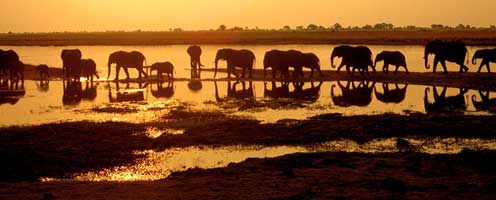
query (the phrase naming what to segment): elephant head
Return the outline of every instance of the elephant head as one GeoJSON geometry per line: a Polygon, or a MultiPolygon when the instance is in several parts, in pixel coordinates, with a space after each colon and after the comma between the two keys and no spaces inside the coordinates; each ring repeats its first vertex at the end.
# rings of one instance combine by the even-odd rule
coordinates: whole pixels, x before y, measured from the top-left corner
{"type": "Polygon", "coordinates": [[[442,47],[443,46],[443,42],[440,40],[436,40],[429,42],[425,47],[424,56],[425,64],[425,68],[428,69],[430,68],[430,65],[428,63],[428,58],[430,54],[438,54],[438,53],[442,47]]]}
{"type": "Polygon", "coordinates": [[[349,53],[351,51],[352,47],[347,45],[343,45],[345,46],[339,46],[334,48],[330,58],[332,68],[335,68],[334,62],[333,62],[335,57],[343,57],[349,53]]]}
{"type": "Polygon", "coordinates": [[[496,51],[494,50],[487,49],[483,49],[481,50],[477,50],[474,54],[472,60],[472,64],[476,65],[476,59],[481,59],[488,55],[490,51],[496,51]]]}
{"type": "Polygon", "coordinates": [[[374,66],[373,64],[374,68],[375,68],[378,62],[384,61],[385,57],[385,52],[380,52],[382,53],[377,54],[375,59],[374,62],[374,66]]]}
{"type": "Polygon", "coordinates": [[[121,56],[123,52],[121,51],[117,51],[119,52],[115,52],[109,55],[108,62],[108,73],[107,80],[109,79],[111,72],[111,65],[118,62],[119,57],[121,56]]]}
{"type": "Polygon", "coordinates": [[[214,78],[216,77],[218,66],[218,61],[220,60],[224,60],[228,62],[229,65],[229,63],[233,53],[233,50],[231,49],[219,49],[217,52],[215,60],[215,67],[214,74],[214,78]]]}

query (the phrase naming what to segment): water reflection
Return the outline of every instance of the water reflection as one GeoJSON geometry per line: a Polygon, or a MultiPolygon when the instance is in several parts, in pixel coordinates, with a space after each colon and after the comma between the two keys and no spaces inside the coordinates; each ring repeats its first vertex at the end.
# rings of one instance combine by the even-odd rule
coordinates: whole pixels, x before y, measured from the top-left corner
{"type": "Polygon", "coordinates": [[[109,100],[111,103],[116,102],[121,102],[140,101],[144,101],[145,99],[145,92],[144,94],[145,89],[148,85],[148,83],[143,83],[139,82],[133,84],[137,84],[138,87],[131,87],[131,83],[125,83],[126,85],[125,89],[121,89],[120,87],[120,83],[119,82],[115,82],[115,86],[116,90],[114,93],[115,93],[115,98],[113,95],[112,89],[110,85],[110,83],[108,83],[108,94],[109,100]]]}
{"type": "Polygon", "coordinates": [[[357,106],[363,107],[369,105],[372,101],[372,93],[375,86],[375,82],[367,81],[358,81],[358,85],[355,85],[355,81],[347,81],[346,86],[343,86],[339,80],[336,84],[340,87],[341,95],[337,95],[333,92],[336,85],[333,84],[331,88],[331,96],[332,100],[336,106],[344,107],[357,106]]]}
{"type": "Polygon", "coordinates": [[[63,85],[63,94],[62,99],[63,105],[77,105],[81,102],[82,98],[82,83],[78,81],[62,81],[63,85]]]}
{"type": "Polygon", "coordinates": [[[154,89],[154,84],[150,85],[150,90],[152,95],[157,98],[170,98],[174,96],[175,89],[174,82],[173,80],[170,80],[164,88],[164,84],[161,82],[157,82],[156,87],[156,89],[154,89]]]}
{"type": "Polygon", "coordinates": [[[40,80],[37,84],[37,87],[38,91],[43,92],[48,92],[49,90],[49,79],[44,79],[40,80]]]}
{"type": "Polygon", "coordinates": [[[408,85],[409,84],[404,84],[404,87],[401,88],[398,84],[399,83],[395,83],[395,88],[390,90],[389,83],[383,83],[382,85],[383,93],[378,92],[376,87],[374,87],[374,92],[376,99],[384,103],[393,103],[397,104],[402,102],[405,98],[408,85]]]}
{"type": "Polygon", "coordinates": [[[472,102],[474,106],[477,111],[487,111],[491,113],[496,113],[496,98],[491,98],[489,97],[490,93],[489,91],[485,91],[485,95],[483,91],[479,90],[478,92],[480,96],[481,100],[482,101],[477,101],[476,99],[476,95],[472,95],[472,102]]]}
{"type": "Polygon", "coordinates": [[[454,96],[450,96],[446,97],[447,87],[443,87],[443,89],[439,95],[436,86],[432,86],[433,90],[434,102],[430,103],[428,99],[430,89],[428,86],[425,90],[424,103],[425,111],[428,113],[436,113],[453,112],[453,113],[457,112],[464,113],[467,109],[467,105],[465,99],[464,94],[468,92],[468,89],[459,88],[459,93],[454,96]]]}
{"type": "Polygon", "coordinates": [[[200,91],[201,90],[203,86],[201,80],[199,79],[191,79],[188,83],[188,87],[190,91],[195,93],[200,91]]]}
{"type": "Polygon", "coordinates": [[[231,85],[231,81],[229,79],[227,82],[227,96],[225,97],[220,97],[217,84],[217,81],[214,81],[215,89],[215,95],[217,102],[221,102],[226,101],[232,99],[247,99],[254,100],[255,98],[254,90],[252,81],[236,81],[235,83],[231,85]],[[238,91],[237,87],[240,83],[240,88],[238,91]],[[247,87],[247,82],[248,82],[248,86],[247,87]]]}
{"type": "Polygon", "coordinates": [[[98,83],[94,83],[93,81],[89,82],[86,82],[85,88],[83,90],[81,95],[83,100],[92,101],[94,101],[96,99],[97,95],[97,91],[98,83]]]}
{"type": "Polygon", "coordinates": [[[4,80],[0,80],[0,105],[5,104],[15,105],[19,100],[21,98],[25,96],[26,92],[24,88],[24,82],[17,80],[10,80],[12,81],[4,80]],[[20,84],[18,83],[21,82],[20,84]]]}

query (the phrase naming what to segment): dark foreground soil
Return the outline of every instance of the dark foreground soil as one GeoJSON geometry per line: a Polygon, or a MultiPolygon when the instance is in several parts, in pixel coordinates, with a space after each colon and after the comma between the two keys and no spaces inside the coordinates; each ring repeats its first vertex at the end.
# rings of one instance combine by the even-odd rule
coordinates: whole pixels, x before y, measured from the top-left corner
{"type": "Polygon", "coordinates": [[[251,159],[222,168],[205,170],[201,169],[191,169],[184,172],[175,173],[167,179],[147,182],[50,182],[46,183],[32,182],[6,183],[0,184],[0,198],[5,199],[274,199],[438,199],[494,199],[496,186],[495,181],[494,160],[495,152],[475,152],[466,150],[456,155],[433,155],[413,153],[370,154],[350,153],[317,153],[295,154],[269,159],[251,159]]]}

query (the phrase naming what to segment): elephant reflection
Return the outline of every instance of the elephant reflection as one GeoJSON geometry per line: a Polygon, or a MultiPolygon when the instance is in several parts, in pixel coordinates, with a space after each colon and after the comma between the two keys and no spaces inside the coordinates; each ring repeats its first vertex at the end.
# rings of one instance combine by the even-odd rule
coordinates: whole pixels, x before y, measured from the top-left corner
{"type": "Polygon", "coordinates": [[[11,83],[9,87],[9,83],[7,80],[3,81],[0,80],[0,105],[7,104],[14,105],[24,96],[26,92],[25,91],[24,86],[21,81],[20,85],[18,84],[19,80],[11,80],[11,83]]]}
{"type": "Polygon", "coordinates": [[[38,84],[37,83],[37,87],[38,91],[43,92],[48,92],[49,88],[49,80],[47,79],[45,80],[40,80],[38,84]]]}
{"type": "Polygon", "coordinates": [[[305,83],[303,82],[293,82],[294,90],[294,91],[290,93],[290,97],[297,100],[301,100],[313,102],[316,102],[320,96],[320,90],[322,83],[321,81],[316,87],[312,81],[311,83],[311,87],[307,89],[303,89],[303,87],[305,83]]]}
{"type": "Polygon", "coordinates": [[[138,83],[139,85],[139,89],[130,89],[130,84],[128,83],[126,84],[126,88],[122,90],[121,92],[120,87],[118,82],[116,82],[116,94],[115,98],[112,94],[112,91],[109,83],[108,88],[108,92],[109,100],[111,103],[115,102],[119,102],[140,101],[144,101],[145,99],[143,88],[146,88],[148,84],[146,83],[147,84],[138,83]]]}
{"type": "Polygon", "coordinates": [[[191,79],[188,83],[188,88],[193,92],[197,92],[201,90],[202,88],[202,83],[200,79],[191,79]]]}
{"type": "Polygon", "coordinates": [[[77,105],[81,102],[82,98],[82,85],[80,81],[63,81],[63,95],[62,99],[63,105],[77,105]]]}
{"type": "Polygon", "coordinates": [[[334,90],[335,84],[332,85],[331,90],[331,97],[335,105],[341,107],[359,106],[362,107],[367,106],[371,103],[372,99],[372,93],[375,86],[375,82],[370,83],[370,81],[360,81],[357,86],[352,80],[347,82],[346,86],[343,86],[338,80],[337,85],[340,87],[342,94],[341,96],[335,95],[334,90]]]}
{"type": "Polygon", "coordinates": [[[477,111],[487,111],[491,113],[496,113],[496,98],[489,98],[489,91],[486,91],[485,95],[483,92],[484,91],[479,90],[480,98],[481,96],[481,101],[477,101],[475,95],[472,95],[472,102],[477,111]]]}
{"type": "Polygon", "coordinates": [[[174,96],[175,90],[174,82],[173,81],[169,81],[167,86],[165,88],[161,82],[158,82],[157,84],[157,88],[155,91],[151,85],[151,93],[154,97],[159,98],[170,98],[174,96]]]}
{"type": "Polygon", "coordinates": [[[275,81],[272,81],[272,86],[271,90],[267,89],[267,83],[264,83],[264,97],[268,97],[276,99],[279,98],[289,98],[290,94],[289,87],[289,82],[281,81],[281,86],[279,87],[278,88],[275,81]]]}
{"type": "Polygon", "coordinates": [[[96,99],[97,95],[97,89],[98,83],[94,84],[93,82],[86,82],[86,86],[85,87],[83,91],[82,89],[82,99],[85,100],[92,101],[96,99]]]}
{"type": "Polygon", "coordinates": [[[236,81],[235,83],[231,85],[231,81],[227,81],[228,86],[227,87],[227,96],[222,98],[219,95],[217,83],[218,82],[214,81],[215,89],[215,95],[217,102],[222,102],[231,99],[255,99],[254,91],[252,81],[249,81],[248,86],[247,88],[246,83],[245,81],[236,81]],[[237,85],[241,83],[241,89],[237,91],[237,85]]]}
{"type": "Polygon", "coordinates": [[[433,86],[434,103],[429,103],[428,98],[429,88],[425,88],[424,105],[425,111],[428,113],[433,113],[456,112],[464,112],[467,108],[464,95],[469,89],[459,89],[459,95],[446,97],[446,92],[447,88],[445,86],[440,94],[438,93],[436,88],[437,87],[433,86]]]}
{"type": "Polygon", "coordinates": [[[407,84],[402,88],[401,89],[397,83],[395,85],[395,89],[390,90],[389,85],[388,83],[383,83],[382,86],[384,93],[379,93],[375,87],[374,88],[374,93],[377,99],[378,100],[385,103],[401,103],[405,98],[408,84],[407,84]]]}

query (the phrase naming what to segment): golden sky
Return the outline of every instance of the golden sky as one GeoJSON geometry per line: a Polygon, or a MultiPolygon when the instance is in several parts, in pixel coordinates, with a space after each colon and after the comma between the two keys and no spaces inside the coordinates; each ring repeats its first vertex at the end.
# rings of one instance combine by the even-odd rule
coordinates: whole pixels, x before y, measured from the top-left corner
{"type": "Polygon", "coordinates": [[[134,30],[166,30],[179,27],[186,30],[191,30],[217,28],[221,24],[225,24],[228,28],[233,26],[269,28],[280,28],[285,25],[293,27],[300,25],[316,24],[328,27],[337,22],[343,25],[360,26],[385,22],[400,26],[406,25],[429,26],[434,23],[454,26],[461,23],[479,26],[488,26],[496,23],[496,16],[493,12],[496,8],[496,0],[0,0],[0,32],[31,32],[76,31],[134,30]]]}

